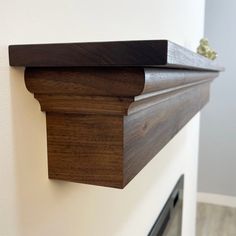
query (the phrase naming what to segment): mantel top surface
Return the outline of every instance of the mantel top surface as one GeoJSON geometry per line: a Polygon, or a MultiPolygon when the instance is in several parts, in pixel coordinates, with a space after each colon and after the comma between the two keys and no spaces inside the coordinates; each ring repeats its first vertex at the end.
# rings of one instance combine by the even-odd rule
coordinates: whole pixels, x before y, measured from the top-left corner
{"type": "Polygon", "coordinates": [[[127,41],[105,42],[75,43],[45,44],[19,45],[9,45],[9,51],[10,65],[13,66],[36,67],[153,67],[176,68],[200,70],[219,71],[224,70],[216,63],[200,55],[167,40],[146,40],[144,41],[127,41]]]}

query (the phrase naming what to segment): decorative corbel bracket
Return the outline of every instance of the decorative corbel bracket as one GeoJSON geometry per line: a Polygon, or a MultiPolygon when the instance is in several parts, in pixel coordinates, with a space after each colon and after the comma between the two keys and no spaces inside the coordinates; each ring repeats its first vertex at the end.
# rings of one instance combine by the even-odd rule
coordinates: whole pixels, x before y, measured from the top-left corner
{"type": "Polygon", "coordinates": [[[222,69],[213,62],[203,57],[166,40],[156,40],[152,41],[139,41],[61,44],[29,45],[15,45],[9,47],[10,66],[25,66],[25,82],[28,90],[32,92],[41,105],[41,109],[46,112],[48,154],[48,168],[49,178],[111,187],[122,188],[129,182],[208,101],[210,83],[222,69]]]}

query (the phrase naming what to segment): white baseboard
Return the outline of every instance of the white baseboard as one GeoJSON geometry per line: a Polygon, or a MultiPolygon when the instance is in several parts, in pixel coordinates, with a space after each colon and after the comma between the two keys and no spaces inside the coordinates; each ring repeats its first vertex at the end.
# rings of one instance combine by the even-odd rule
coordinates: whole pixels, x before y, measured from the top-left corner
{"type": "Polygon", "coordinates": [[[230,207],[236,207],[236,197],[229,196],[216,194],[206,193],[198,192],[197,197],[197,201],[200,202],[213,204],[225,206],[230,207]]]}

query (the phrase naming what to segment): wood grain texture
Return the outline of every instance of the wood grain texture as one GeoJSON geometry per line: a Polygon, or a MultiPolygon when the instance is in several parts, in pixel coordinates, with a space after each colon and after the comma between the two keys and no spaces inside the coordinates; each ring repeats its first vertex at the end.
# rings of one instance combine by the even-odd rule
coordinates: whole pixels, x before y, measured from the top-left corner
{"type": "Polygon", "coordinates": [[[35,98],[39,100],[42,111],[55,112],[93,114],[113,114],[128,115],[151,106],[156,103],[167,99],[181,89],[211,80],[217,76],[218,72],[179,70],[156,69],[124,68],[120,69],[116,68],[103,69],[99,68],[87,69],[89,68],[62,68],[58,69],[52,68],[27,68],[25,71],[25,81],[27,89],[35,94],[35,98]]]}
{"type": "Polygon", "coordinates": [[[209,91],[209,83],[204,83],[177,93],[168,100],[162,102],[129,116],[117,116],[93,114],[76,114],[54,113],[47,112],[48,158],[49,177],[51,178],[84,183],[121,188],[125,187],[139,172],[168,142],[203,106],[208,101],[209,91]]]}
{"type": "Polygon", "coordinates": [[[28,90],[34,93],[39,94],[54,94],[52,95],[63,94],[89,96],[117,96],[121,97],[134,96],[138,95],[142,92],[144,83],[144,73],[143,69],[139,68],[67,68],[26,68],[25,72],[26,84],[28,90]]]}
{"type": "Polygon", "coordinates": [[[106,186],[115,187],[119,188],[123,187],[123,116],[92,115],[53,113],[48,112],[46,116],[47,118],[48,155],[48,162],[49,178],[58,179],[69,181],[106,186]]]}
{"type": "Polygon", "coordinates": [[[175,135],[207,102],[209,98],[209,83],[205,83],[179,91],[178,91],[168,99],[163,101],[164,102],[157,103],[150,107],[141,111],[125,117],[124,124],[124,183],[126,184],[160,151],[175,135]]]}
{"type": "Polygon", "coordinates": [[[9,47],[10,66],[25,66],[25,81],[27,89],[32,92],[40,104],[41,110],[46,112],[48,156],[48,168],[49,178],[119,188],[124,188],[141,170],[207,102],[209,98],[209,87],[212,80],[216,77],[222,69],[216,63],[173,43],[166,40],[151,40],[147,41],[134,41],[112,42],[29,45],[14,45],[9,47]]]}
{"type": "Polygon", "coordinates": [[[47,125],[48,153],[48,166],[49,178],[119,188],[124,188],[141,170],[196,113],[205,105],[209,98],[209,84],[217,76],[219,72],[179,70],[171,70],[156,68],[27,68],[25,72],[25,80],[28,90],[34,93],[35,98],[40,102],[41,110],[46,111],[47,125]]]}
{"type": "Polygon", "coordinates": [[[40,67],[142,67],[156,67],[179,68],[194,68],[217,71],[223,69],[214,62],[204,57],[167,40],[148,40],[144,41],[127,41],[105,42],[75,43],[49,44],[21,45],[13,45],[9,46],[9,57],[11,66],[40,67]]]}

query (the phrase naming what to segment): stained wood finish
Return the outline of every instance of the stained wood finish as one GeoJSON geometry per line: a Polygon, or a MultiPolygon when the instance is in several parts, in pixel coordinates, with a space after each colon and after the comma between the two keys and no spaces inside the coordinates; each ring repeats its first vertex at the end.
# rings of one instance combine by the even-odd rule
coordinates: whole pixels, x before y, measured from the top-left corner
{"type": "Polygon", "coordinates": [[[48,168],[49,178],[119,188],[124,188],[141,170],[169,141],[207,102],[209,98],[209,87],[212,80],[217,77],[221,68],[214,63],[166,40],[154,41],[71,44],[10,46],[10,65],[26,66],[25,75],[25,81],[27,89],[32,92],[41,105],[41,110],[46,112],[48,156],[48,168]]]}
{"type": "Polygon", "coordinates": [[[48,112],[47,115],[48,157],[49,178],[65,180],[69,181],[121,188],[123,187],[123,116],[117,116],[96,115],[78,114],[52,113],[48,112]]]}
{"type": "Polygon", "coordinates": [[[48,144],[48,165],[50,178],[119,188],[123,188],[164,146],[202,107],[208,101],[209,91],[209,83],[219,74],[215,72],[204,72],[181,70],[126,68],[59,68],[26,68],[25,73],[25,80],[28,90],[35,93],[35,97],[39,100],[42,110],[46,111],[48,144]]]}
{"type": "Polygon", "coordinates": [[[181,89],[211,80],[217,76],[219,72],[203,72],[183,70],[152,69],[130,68],[110,68],[106,69],[102,68],[62,68],[58,69],[52,68],[27,68],[25,71],[25,80],[27,89],[33,93],[40,102],[43,111],[53,112],[82,113],[96,114],[98,113],[127,115],[138,111],[163,100],[167,99],[181,89]]]}
{"type": "Polygon", "coordinates": [[[52,44],[19,45],[13,45],[9,46],[9,51],[10,65],[13,66],[40,67],[143,67],[157,67],[180,68],[194,68],[219,71],[219,66],[214,62],[204,57],[167,40],[147,40],[145,41],[128,41],[106,42],[74,43],[52,44]]]}
{"type": "Polygon", "coordinates": [[[209,83],[204,83],[178,92],[174,95],[169,97],[170,98],[133,114],[125,117],[124,128],[124,186],[158,153],[174,136],[207,102],[209,98],[209,83]]]}

